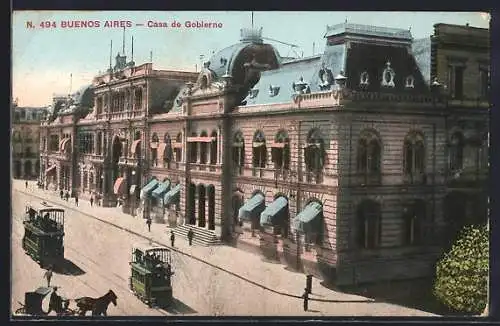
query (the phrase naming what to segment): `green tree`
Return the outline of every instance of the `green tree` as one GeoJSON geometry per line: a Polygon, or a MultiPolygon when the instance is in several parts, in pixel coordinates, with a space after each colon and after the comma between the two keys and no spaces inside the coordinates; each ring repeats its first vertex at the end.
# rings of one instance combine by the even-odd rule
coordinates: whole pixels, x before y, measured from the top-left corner
{"type": "Polygon", "coordinates": [[[485,309],[487,301],[487,292],[489,260],[489,243],[488,230],[485,224],[481,226],[468,226],[463,229],[449,252],[437,263],[436,270],[436,276],[433,291],[438,300],[455,311],[459,312],[479,314],[485,309]]]}

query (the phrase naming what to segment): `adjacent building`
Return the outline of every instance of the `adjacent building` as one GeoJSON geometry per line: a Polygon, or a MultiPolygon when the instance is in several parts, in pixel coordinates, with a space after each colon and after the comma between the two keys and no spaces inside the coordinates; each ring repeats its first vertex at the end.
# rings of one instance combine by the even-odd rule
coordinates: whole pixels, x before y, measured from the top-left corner
{"type": "Polygon", "coordinates": [[[12,177],[18,179],[36,179],[39,174],[40,161],[39,160],[39,136],[40,122],[44,119],[47,112],[46,108],[40,107],[19,107],[16,100],[12,105],[12,134],[11,138],[12,150],[12,177]]]}
{"type": "MultiPolygon", "coordinates": [[[[73,113],[66,133],[59,124],[65,116],[58,113],[42,127],[58,133],[58,156],[66,151],[63,142],[67,133],[75,145],[76,154],[72,156],[69,187],[80,193],[94,193],[102,198],[102,205],[117,205],[126,212],[167,223],[180,235],[194,229],[197,241],[209,243],[220,240],[232,245],[257,251],[268,258],[339,284],[349,284],[387,279],[419,277],[431,274],[436,259],[461,225],[485,219],[487,209],[489,77],[489,30],[463,26],[436,24],[434,36],[416,41],[408,30],[343,23],[327,27],[324,53],[306,58],[284,60],[273,46],[262,41],[262,30],[243,29],[240,41],[214,54],[199,73],[153,70],[150,63],[137,66],[118,54],[115,68],[95,78],[91,86],[93,101],[73,113]]],[[[62,157],[43,168],[46,173],[64,171],[62,157]]],[[[58,178],[58,189],[67,185],[58,178]]]]}

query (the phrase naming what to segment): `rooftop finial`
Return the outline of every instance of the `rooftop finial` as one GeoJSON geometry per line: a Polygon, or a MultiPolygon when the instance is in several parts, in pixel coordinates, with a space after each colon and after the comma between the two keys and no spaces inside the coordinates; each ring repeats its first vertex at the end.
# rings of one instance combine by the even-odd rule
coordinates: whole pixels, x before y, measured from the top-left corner
{"type": "Polygon", "coordinates": [[[254,24],[254,13],[252,10],[251,15],[251,26],[253,30],[254,24]]]}
{"type": "Polygon", "coordinates": [[[125,53],[125,27],[123,27],[123,32],[122,47],[122,54],[124,57],[125,53]]]}

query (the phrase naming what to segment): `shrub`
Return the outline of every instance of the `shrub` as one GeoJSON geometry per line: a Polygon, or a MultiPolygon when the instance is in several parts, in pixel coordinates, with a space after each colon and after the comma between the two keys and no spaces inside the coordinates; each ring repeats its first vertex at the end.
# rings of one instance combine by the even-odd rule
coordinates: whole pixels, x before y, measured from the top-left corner
{"type": "Polygon", "coordinates": [[[477,314],[482,312],[486,306],[487,298],[487,284],[489,261],[489,250],[488,231],[486,226],[468,226],[463,229],[449,252],[437,263],[436,270],[436,276],[433,291],[438,300],[457,312],[472,313],[477,314]]]}

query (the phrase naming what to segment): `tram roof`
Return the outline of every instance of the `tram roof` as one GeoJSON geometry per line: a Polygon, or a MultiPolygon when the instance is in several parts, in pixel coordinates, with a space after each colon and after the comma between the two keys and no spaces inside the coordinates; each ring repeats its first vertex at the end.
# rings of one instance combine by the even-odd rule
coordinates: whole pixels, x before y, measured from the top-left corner
{"type": "Polygon", "coordinates": [[[160,250],[167,251],[171,251],[167,247],[159,245],[160,244],[150,243],[138,243],[133,245],[133,250],[135,250],[137,249],[145,253],[151,251],[162,251],[160,250]]]}
{"type": "Polygon", "coordinates": [[[35,210],[36,211],[42,211],[46,210],[55,211],[60,211],[64,212],[65,211],[64,208],[56,206],[43,201],[41,202],[32,202],[27,204],[27,206],[35,210]]]}

